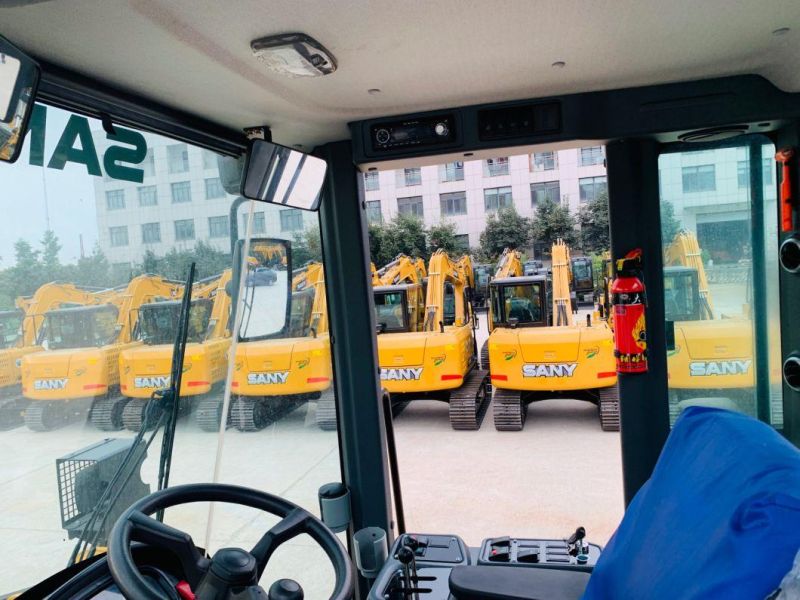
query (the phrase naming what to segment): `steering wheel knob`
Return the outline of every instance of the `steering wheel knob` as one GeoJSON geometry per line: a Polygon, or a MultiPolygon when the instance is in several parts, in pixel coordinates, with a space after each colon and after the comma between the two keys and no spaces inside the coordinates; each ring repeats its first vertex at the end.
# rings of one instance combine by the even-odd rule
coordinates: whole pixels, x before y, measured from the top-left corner
{"type": "Polygon", "coordinates": [[[272,584],[268,593],[268,600],[303,600],[304,596],[303,590],[299,583],[291,579],[281,579],[272,584]]]}
{"type": "Polygon", "coordinates": [[[257,563],[255,558],[248,552],[239,548],[224,548],[217,551],[214,555],[211,562],[211,571],[216,577],[233,586],[254,585],[257,581],[257,563]]]}

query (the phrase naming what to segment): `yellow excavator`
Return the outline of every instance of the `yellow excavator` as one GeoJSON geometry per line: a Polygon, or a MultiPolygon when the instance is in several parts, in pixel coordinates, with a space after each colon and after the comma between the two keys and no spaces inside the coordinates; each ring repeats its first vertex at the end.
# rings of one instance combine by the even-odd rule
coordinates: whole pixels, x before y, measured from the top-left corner
{"type": "Polygon", "coordinates": [[[683,405],[694,399],[702,398],[704,402],[740,410],[754,414],[754,399],[753,328],[746,309],[740,314],[724,315],[715,310],[697,238],[692,232],[680,231],[666,248],[664,254],[664,275],[665,317],[669,330],[674,330],[674,342],[668,349],[668,362],[671,420],[676,419],[683,405]]]}
{"type": "MultiPolygon", "coordinates": [[[[336,423],[324,274],[322,263],[312,261],[292,273],[292,313],[287,335],[265,339],[250,339],[241,336],[236,352],[232,386],[232,398],[229,418],[230,424],[240,431],[258,431],[309,400],[317,399],[316,423],[323,430],[336,429],[336,423]]],[[[209,422],[213,419],[218,425],[221,411],[221,404],[214,406],[209,405],[203,409],[209,412],[209,422]]]]}
{"type": "Polygon", "coordinates": [[[21,363],[22,393],[30,401],[25,411],[25,424],[34,431],[46,431],[60,427],[78,418],[90,407],[90,422],[101,430],[118,430],[123,427],[122,412],[129,398],[119,395],[119,355],[123,350],[143,342],[133,340],[133,331],[136,326],[140,309],[144,304],[161,300],[173,300],[181,296],[183,285],[154,275],[142,275],[134,278],[125,288],[118,288],[109,294],[105,303],[90,306],[50,310],[45,314],[42,335],[42,345],[47,349],[23,357],[21,363]]]}
{"type": "Polygon", "coordinates": [[[523,428],[529,402],[554,398],[566,398],[588,400],[598,405],[601,428],[606,431],[617,431],[619,427],[619,403],[612,334],[606,322],[587,319],[587,324],[576,324],[571,310],[569,249],[560,239],[552,247],[552,277],[542,274],[524,276],[517,251],[509,250],[501,257],[497,275],[490,283],[490,335],[483,356],[487,357],[493,391],[493,413],[496,430],[517,431],[523,428]]]}
{"type": "MultiPolygon", "coordinates": [[[[229,320],[231,309],[230,286],[232,272],[230,268],[220,274],[195,283],[192,294],[186,350],[180,396],[185,408],[191,398],[195,406],[209,400],[204,398],[208,394],[218,395],[227,373],[227,355],[231,343],[229,320]]],[[[140,309],[134,339],[144,344],[121,352],[119,357],[120,389],[122,394],[130,399],[123,409],[122,420],[127,429],[136,431],[140,429],[148,402],[155,391],[169,387],[173,348],[181,306],[181,300],[145,303],[140,309]]],[[[212,428],[219,428],[218,419],[212,428]]],[[[206,415],[202,410],[194,415],[206,415]]],[[[199,423],[205,429],[205,423],[199,423]]]]}
{"type": "Polygon", "coordinates": [[[376,321],[379,333],[419,331],[423,329],[425,310],[425,281],[427,274],[424,260],[420,258],[413,259],[402,254],[373,274],[373,291],[376,321]]]}
{"type": "Polygon", "coordinates": [[[16,298],[16,310],[0,311],[0,430],[8,429],[22,424],[24,409],[28,402],[21,394],[21,371],[20,366],[22,357],[42,350],[38,338],[41,331],[45,313],[54,309],[95,304],[103,300],[103,296],[98,293],[96,289],[81,287],[66,283],[51,282],[43,285],[31,296],[16,298]]]}
{"type": "Polygon", "coordinates": [[[427,271],[427,287],[421,329],[413,330],[414,313],[408,308],[400,313],[408,329],[389,328],[376,301],[380,374],[382,384],[397,402],[419,399],[433,399],[448,402],[451,427],[458,430],[478,430],[488,402],[486,373],[478,368],[475,335],[476,320],[473,311],[470,294],[474,284],[473,265],[468,255],[454,263],[444,251],[438,250],[431,257],[427,271]]]}

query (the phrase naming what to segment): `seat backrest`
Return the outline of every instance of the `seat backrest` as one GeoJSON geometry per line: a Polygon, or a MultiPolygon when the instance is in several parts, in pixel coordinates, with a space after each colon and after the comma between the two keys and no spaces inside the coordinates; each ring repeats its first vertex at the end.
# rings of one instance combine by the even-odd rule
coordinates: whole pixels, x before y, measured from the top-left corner
{"type": "Polygon", "coordinates": [[[598,561],[583,600],[622,598],[672,599],[729,598],[764,598],[774,590],[791,567],[800,544],[800,452],[769,426],[743,414],[709,407],[689,407],[683,411],[667,441],[651,477],[635,496],[617,530],[598,561]]]}

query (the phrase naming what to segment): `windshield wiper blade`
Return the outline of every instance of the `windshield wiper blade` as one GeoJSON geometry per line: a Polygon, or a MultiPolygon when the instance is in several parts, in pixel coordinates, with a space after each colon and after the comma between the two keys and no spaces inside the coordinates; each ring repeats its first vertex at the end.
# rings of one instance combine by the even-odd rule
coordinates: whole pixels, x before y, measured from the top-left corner
{"type": "MultiPolygon", "coordinates": [[[[172,355],[172,366],[170,378],[170,387],[162,392],[162,401],[166,414],[166,419],[162,441],[158,478],[158,491],[168,487],[173,452],[176,427],[179,413],[181,381],[188,333],[191,304],[191,298],[196,266],[194,262],[190,265],[188,277],[185,284],[181,307],[178,318],[178,327],[172,355]]],[[[157,519],[162,522],[164,511],[160,510],[157,514],[157,519]]]]}

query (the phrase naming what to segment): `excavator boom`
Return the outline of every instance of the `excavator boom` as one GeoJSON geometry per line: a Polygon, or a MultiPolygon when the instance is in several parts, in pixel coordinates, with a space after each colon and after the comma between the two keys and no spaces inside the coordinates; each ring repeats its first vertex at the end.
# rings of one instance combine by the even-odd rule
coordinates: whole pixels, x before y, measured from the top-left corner
{"type": "Polygon", "coordinates": [[[665,250],[664,266],[682,266],[691,268],[697,273],[701,320],[714,320],[713,304],[709,289],[707,277],[697,237],[691,232],[683,230],[676,234],[671,243],[665,250]]]}
{"type": "Polygon", "coordinates": [[[552,284],[553,322],[554,326],[570,326],[574,325],[571,307],[570,290],[571,268],[569,249],[560,238],[552,247],[552,284]]]}

